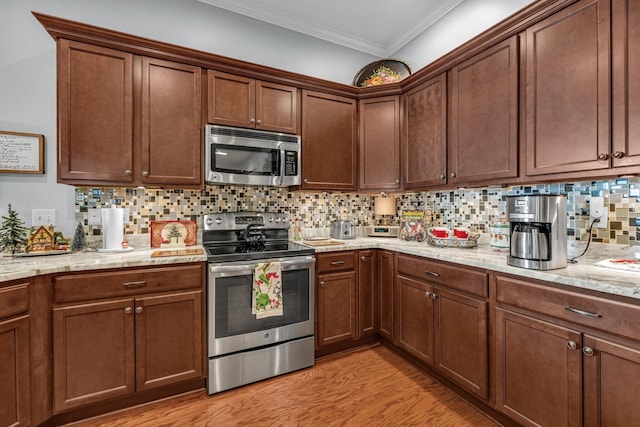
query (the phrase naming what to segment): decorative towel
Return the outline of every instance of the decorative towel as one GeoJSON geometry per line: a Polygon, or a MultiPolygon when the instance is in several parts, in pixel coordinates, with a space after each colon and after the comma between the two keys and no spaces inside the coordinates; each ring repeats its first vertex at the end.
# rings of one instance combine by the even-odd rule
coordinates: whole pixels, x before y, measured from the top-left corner
{"type": "Polygon", "coordinates": [[[267,263],[257,263],[254,269],[252,296],[252,314],[255,314],[257,319],[273,316],[283,316],[283,303],[281,272],[281,266],[280,262],[269,262],[267,263]]]}

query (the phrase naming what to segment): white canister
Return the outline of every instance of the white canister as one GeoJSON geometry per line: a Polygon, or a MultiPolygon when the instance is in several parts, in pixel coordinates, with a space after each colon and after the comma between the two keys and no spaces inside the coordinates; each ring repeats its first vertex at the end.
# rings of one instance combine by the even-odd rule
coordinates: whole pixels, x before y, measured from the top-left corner
{"type": "Polygon", "coordinates": [[[504,217],[500,217],[491,222],[490,227],[490,247],[497,251],[503,251],[508,252],[510,249],[510,228],[509,221],[504,217]]]}

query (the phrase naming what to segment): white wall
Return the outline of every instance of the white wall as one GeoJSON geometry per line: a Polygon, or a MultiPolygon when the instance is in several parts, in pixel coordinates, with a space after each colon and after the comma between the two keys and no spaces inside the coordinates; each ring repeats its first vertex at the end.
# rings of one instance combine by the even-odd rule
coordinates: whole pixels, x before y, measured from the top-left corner
{"type": "MultiPolygon", "coordinates": [[[[0,174],[0,214],[5,216],[9,202],[27,224],[31,226],[31,210],[35,208],[55,208],[57,212],[57,230],[71,236],[75,227],[74,187],[56,183],[56,102],[55,43],[32,15],[31,10],[112,29],[333,81],[349,84],[357,71],[364,65],[376,59],[372,56],[212,7],[194,0],[1,0],[0,6],[0,130],[45,134],[45,175],[0,174]]],[[[528,3],[524,0],[467,0],[441,22],[415,39],[393,56],[405,59],[415,71],[528,3]],[[463,24],[455,24],[459,18],[463,24]]]]}

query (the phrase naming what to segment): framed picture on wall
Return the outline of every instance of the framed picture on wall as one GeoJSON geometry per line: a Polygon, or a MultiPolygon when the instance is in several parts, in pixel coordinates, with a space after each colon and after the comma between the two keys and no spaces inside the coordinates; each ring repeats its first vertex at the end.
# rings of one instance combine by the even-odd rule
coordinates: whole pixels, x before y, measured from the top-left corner
{"type": "Polygon", "coordinates": [[[4,131],[0,131],[0,173],[44,174],[44,136],[39,134],[24,133],[4,131]]]}
{"type": "Polygon", "coordinates": [[[352,85],[360,87],[380,86],[386,84],[399,82],[412,74],[411,68],[403,61],[396,59],[383,59],[371,63],[364,66],[354,77],[352,85]]]}

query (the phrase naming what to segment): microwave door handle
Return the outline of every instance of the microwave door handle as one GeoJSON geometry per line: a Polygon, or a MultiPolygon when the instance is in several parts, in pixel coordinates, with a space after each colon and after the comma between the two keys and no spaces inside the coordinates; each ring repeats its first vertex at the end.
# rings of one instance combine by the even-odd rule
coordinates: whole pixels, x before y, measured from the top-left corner
{"type": "Polygon", "coordinates": [[[279,168],[280,168],[278,177],[276,177],[276,185],[282,185],[285,174],[285,148],[282,142],[278,142],[279,160],[279,168]]]}

